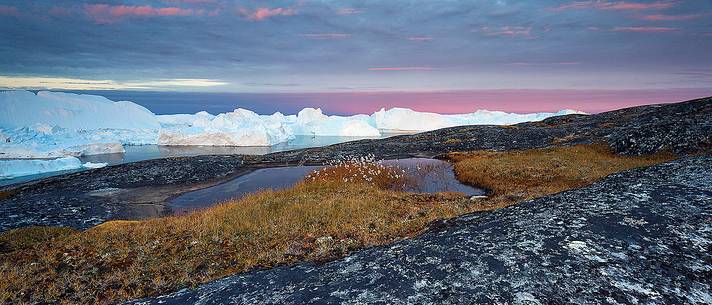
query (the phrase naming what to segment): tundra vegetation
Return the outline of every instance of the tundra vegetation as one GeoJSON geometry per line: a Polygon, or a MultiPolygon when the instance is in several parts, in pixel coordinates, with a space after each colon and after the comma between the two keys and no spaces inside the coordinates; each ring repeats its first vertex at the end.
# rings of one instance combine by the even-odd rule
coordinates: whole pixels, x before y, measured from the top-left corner
{"type": "Polygon", "coordinates": [[[267,190],[190,214],[139,221],[111,221],[82,232],[64,228],[26,227],[0,233],[0,303],[112,303],[164,293],[195,285],[231,274],[303,261],[322,261],[341,257],[354,250],[381,245],[419,234],[432,222],[468,213],[505,207],[525,200],[584,186],[613,173],[674,159],[670,153],[636,158],[612,154],[606,145],[578,145],[505,152],[482,151],[447,154],[460,181],[490,190],[487,198],[470,198],[455,193],[419,194],[402,192],[398,186],[409,182],[401,169],[380,164],[369,158],[359,158],[341,161],[312,174],[292,188],[278,191],[267,190]]]}

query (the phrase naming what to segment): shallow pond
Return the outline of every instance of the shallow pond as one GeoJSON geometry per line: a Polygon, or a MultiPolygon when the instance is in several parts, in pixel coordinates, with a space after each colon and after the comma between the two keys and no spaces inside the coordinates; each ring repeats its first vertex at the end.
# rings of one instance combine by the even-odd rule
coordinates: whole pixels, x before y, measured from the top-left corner
{"type": "MultiPolygon", "coordinates": [[[[221,184],[211,187],[186,193],[172,199],[169,203],[169,208],[176,214],[182,214],[187,212],[212,206],[216,204],[241,197],[247,194],[266,189],[272,189],[276,190],[290,187],[302,180],[311,172],[323,166],[296,166],[294,167],[282,167],[259,169],[221,184]]],[[[397,166],[403,169],[412,181],[405,187],[404,191],[418,193],[457,192],[470,196],[486,194],[484,190],[462,184],[456,179],[450,163],[441,160],[421,158],[410,158],[404,159],[380,161],[384,164],[397,166]]]]}

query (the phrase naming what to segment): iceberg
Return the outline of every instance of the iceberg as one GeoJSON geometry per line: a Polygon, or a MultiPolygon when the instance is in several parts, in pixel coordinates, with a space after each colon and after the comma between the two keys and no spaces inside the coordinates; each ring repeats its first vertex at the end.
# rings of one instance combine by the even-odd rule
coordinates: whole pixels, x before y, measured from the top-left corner
{"type": "Polygon", "coordinates": [[[508,113],[499,111],[477,110],[475,113],[446,115],[426,112],[419,112],[405,108],[393,108],[388,110],[382,109],[371,116],[374,124],[377,129],[383,132],[420,132],[465,125],[510,125],[525,122],[542,120],[554,116],[572,114],[586,114],[582,112],[573,110],[564,110],[554,113],[536,113],[526,114],[508,113]]]}
{"type": "Polygon", "coordinates": [[[154,114],[144,107],[129,101],[114,102],[102,96],[42,91],[37,92],[37,94],[27,91],[2,91],[0,95],[0,126],[7,128],[19,128],[37,125],[56,126],[69,129],[78,130],[109,129],[156,129],[161,126],[154,114]]]}
{"type": "Polygon", "coordinates": [[[290,129],[285,125],[284,116],[280,113],[276,113],[270,116],[262,116],[245,109],[237,109],[232,112],[213,116],[205,112],[192,115],[181,115],[161,116],[162,127],[159,132],[158,145],[196,145],[219,146],[269,146],[284,142],[294,137],[290,129]]]}
{"type": "Polygon", "coordinates": [[[381,136],[381,132],[370,123],[370,116],[366,115],[357,115],[345,117],[341,116],[329,116],[324,114],[320,108],[305,108],[298,113],[296,117],[291,116],[289,125],[296,135],[319,136],[361,137],[376,137],[381,136]]]}
{"type": "Polygon", "coordinates": [[[71,170],[81,168],[82,164],[78,158],[74,157],[63,157],[58,159],[46,160],[0,160],[0,179],[11,179],[16,177],[56,171],[71,170]]]}
{"type": "MultiPolygon", "coordinates": [[[[386,133],[413,133],[463,125],[504,125],[541,120],[552,116],[583,113],[572,110],[564,110],[553,113],[541,113],[519,114],[496,111],[478,110],[472,113],[446,115],[427,112],[420,112],[405,108],[382,109],[369,115],[363,114],[348,116],[327,115],[319,108],[306,108],[293,115],[285,115],[279,112],[269,115],[261,115],[246,109],[238,108],[231,112],[214,115],[204,111],[193,114],[156,115],[144,107],[129,101],[114,102],[102,96],[42,91],[35,93],[27,91],[1,91],[0,96],[0,160],[4,163],[0,169],[0,176],[7,177],[82,167],[73,158],[96,154],[123,153],[125,145],[195,145],[218,146],[270,146],[288,141],[298,136],[379,137],[386,133]],[[23,161],[2,159],[28,159],[23,161]]],[[[89,163],[84,167],[96,167],[101,165],[89,163]]]]}

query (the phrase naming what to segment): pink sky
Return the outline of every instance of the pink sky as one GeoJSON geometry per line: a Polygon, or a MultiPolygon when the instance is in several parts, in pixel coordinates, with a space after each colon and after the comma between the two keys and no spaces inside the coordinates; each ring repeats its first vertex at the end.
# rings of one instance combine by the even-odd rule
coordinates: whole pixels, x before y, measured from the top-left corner
{"type": "Polygon", "coordinates": [[[563,109],[572,109],[595,113],[628,107],[648,104],[678,102],[703,97],[712,96],[712,88],[691,89],[629,90],[536,90],[532,89],[512,90],[478,90],[435,92],[387,92],[365,93],[303,93],[285,94],[283,101],[308,101],[322,106],[326,112],[349,113],[370,113],[381,108],[405,107],[420,111],[426,111],[442,113],[465,113],[483,109],[522,113],[533,112],[556,111],[563,109]]]}

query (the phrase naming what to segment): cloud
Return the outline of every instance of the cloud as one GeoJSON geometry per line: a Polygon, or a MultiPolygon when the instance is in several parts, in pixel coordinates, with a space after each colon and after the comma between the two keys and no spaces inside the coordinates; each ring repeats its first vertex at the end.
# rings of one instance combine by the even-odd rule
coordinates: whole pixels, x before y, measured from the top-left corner
{"type": "Polygon", "coordinates": [[[483,33],[488,36],[495,36],[516,37],[520,37],[531,38],[532,26],[505,26],[498,28],[494,29],[486,26],[484,26],[479,29],[473,31],[483,33]]]}
{"type": "Polygon", "coordinates": [[[17,7],[0,5],[0,15],[13,16],[19,16],[19,10],[16,8],[17,7]]]}
{"type": "Polygon", "coordinates": [[[638,17],[639,19],[653,21],[682,21],[698,19],[704,16],[703,14],[697,14],[677,15],[655,14],[650,15],[646,15],[638,17]]]}
{"type": "Polygon", "coordinates": [[[430,71],[435,69],[431,67],[419,67],[413,66],[415,67],[380,67],[368,68],[369,71],[430,71]]]}
{"type": "Polygon", "coordinates": [[[61,7],[53,7],[49,10],[49,14],[55,16],[68,16],[72,14],[72,12],[68,9],[61,7]]]}
{"type": "Polygon", "coordinates": [[[112,23],[127,17],[140,17],[163,16],[187,16],[192,15],[196,12],[192,9],[186,9],[174,7],[155,8],[151,6],[133,6],[119,5],[95,4],[85,5],[85,13],[93,19],[94,19],[96,23],[103,24],[112,23]]]}
{"type": "Polygon", "coordinates": [[[260,21],[276,16],[286,16],[295,15],[296,11],[292,8],[284,8],[280,7],[274,8],[268,8],[262,7],[251,10],[246,8],[240,8],[239,12],[241,15],[249,20],[256,21],[260,21]]]}
{"type": "Polygon", "coordinates": [[[630,32],[651,33],[663,33],[676,32],[680,30],[677,28],[669,27],[647,26],[628,26],[624,27],[615,27],[610,31],[617,32],[630,32]]]}
{"type": "Polygon", "coordinates": [[[178,3],[197,4],[213,4],[218,2],[215,0],[162,0],[163,2],[174,3],[178,3]]]}
{"type": "Polygon", "coordinates": [[[559,12],[569,10],[591,9],[608,10],[631,10],[635,11],[642,10],[668,9],[677,5],[677,1],[657,1],[649,3],[643,3],[623,1],[618,1],[612,2],[604,0],[591,0],[587,1],[577,1],[566,4],[563,4],[557,7],[551,8],[548,10],[559,12]]]}
{"type": "Polygon", "coordinates": [[[411,41],[429,41],[433,39],[433,37],[429,36],[410,36],[405,38],[408,40],[411,41]]]}
{"type": "Polygon", "coordinates": [[[562,65],[576,65],[580,64],[579,62],[571,61],[562,61],[560,62],[515,62],[509,63],[509,65],[520,66],[543,66],[562,65]]]}
{"type": "Polygon", "coordinates": [[[365,12],[365,10],[364,9],[350,8],[341,8],[337,10],[337,14],[342,15],[360,14],[365,12]]]}
{"type": "Polygon", "coordinates": [[[110,80],[95,80],[57,77],[28,77],[0,76],[0,88],[15,89],[54,89],[77,90],[165,90],[178,87],[183,88],[188,88],[192,87],[199,88],[227,85],[228,83],[222,81],[210,79],[166,79],[142,81],[126,81],[126,82],[110,80]]]}
{"type": "Polygon", "coordinates": [[[351,34],[343,33],[306,33],[308,34],[304,34],[300,35],[302,36],[309,39],[320,40],[336,40],[345,39],[351,37],[351,34]]]}

